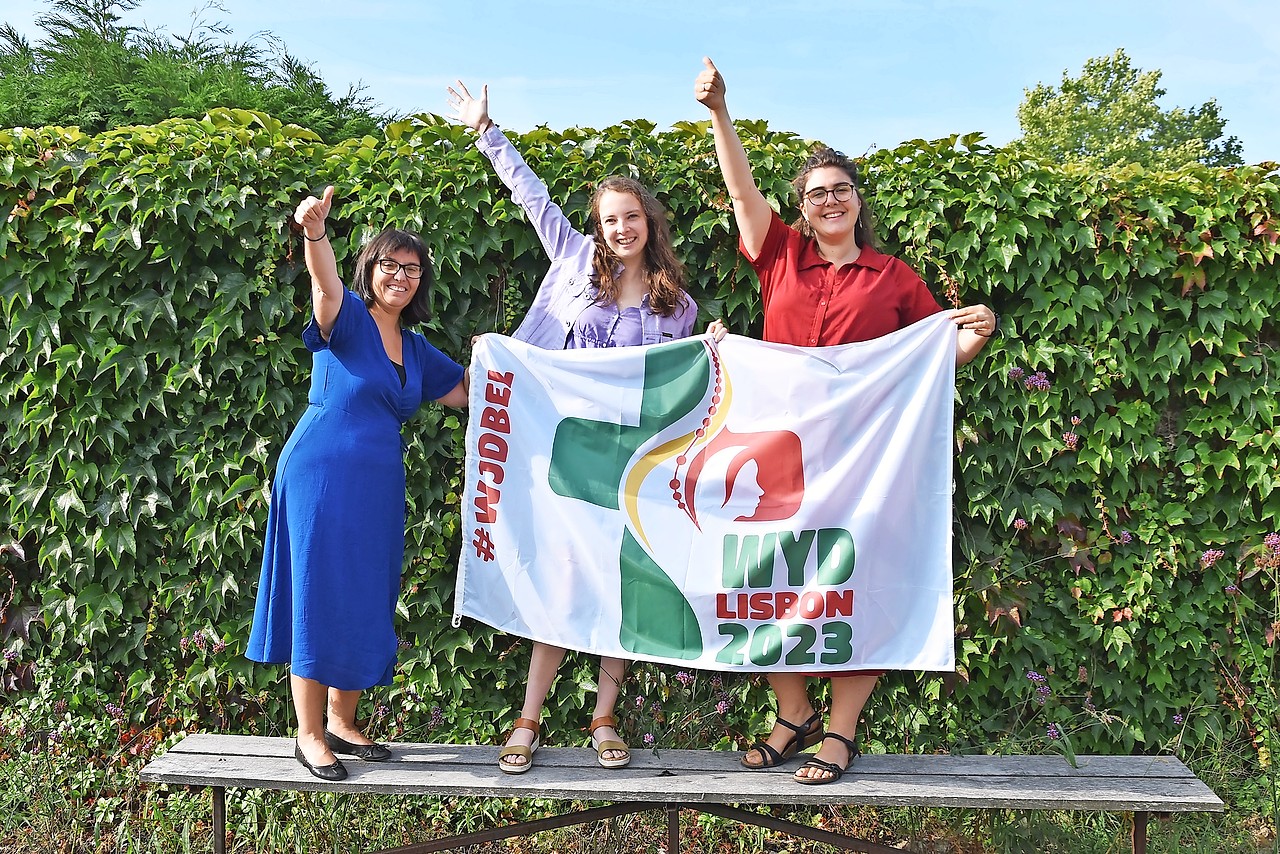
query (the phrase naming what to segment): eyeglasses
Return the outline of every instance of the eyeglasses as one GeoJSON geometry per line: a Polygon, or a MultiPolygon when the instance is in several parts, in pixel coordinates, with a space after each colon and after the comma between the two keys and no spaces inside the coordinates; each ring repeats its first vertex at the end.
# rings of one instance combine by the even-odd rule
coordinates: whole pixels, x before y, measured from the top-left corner
{"type": "Polygon", "coordinates": [[[402,270],[409,279],[413,280],[417,280],[421,278],[423,270],[422,266],[418,264],[402,264],[392,259],[384,258],[378,260],[377,264],[380,270],[384,273],[394,277],[402,270]]]}
{"type": "Polygon", "coordinates": [[[816,187],[804,193],[805,197],[812,205],[820,205],[826,202],[828,194],[833,195],[837,202],[848,202],[854,195],[855,191],[852,183],[842,182],[830,188],[816,187]]]}

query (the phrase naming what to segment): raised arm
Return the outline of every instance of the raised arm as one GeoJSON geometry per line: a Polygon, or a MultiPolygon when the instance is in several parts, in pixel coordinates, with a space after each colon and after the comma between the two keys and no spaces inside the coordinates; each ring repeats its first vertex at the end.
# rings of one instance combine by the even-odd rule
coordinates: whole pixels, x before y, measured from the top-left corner
{"type": "Polygon", "coordinates": [[[593,241],[573,227],[559,206],[552,202],[546,186],[531,169],[511,143],[492,121],[488,113],[488,85],[483,85],[479,99],[474,97],[460,80],[447,89],[450,103],[460,121],[480,134],[476,143],[478,148],[491,162],[497,175],[510,190],[514,201],[524,210],[549,256],[554,261],[592,251],[593,241]]]}
{"type": "Polygon", "coordinates": [[[710,59],[704,56],[704,69],[697,78],[695,85],[695,98],[710,110],[717,157],[734,209],[735,216],[743,246],[752,258],[757,257],[763,247],[772,217],[772,209],[756,184],[744,149],[730,118],[725,100],[726,87],[722,76],[710,59]]]}
{"type": "Polygon", "coordinates": [[[312,296],[313,314],[318,328],[324,339],[328,340],[343,301],[343,286],[337,269],[335,256],[327,234],[327,216],[332,206],[334,187],[329,185],[325,190],[322,198],[311,196],[303,200],[295,210],[294,219],[302,227],[305,239],[305,260],[312,282],[312,296]]]}

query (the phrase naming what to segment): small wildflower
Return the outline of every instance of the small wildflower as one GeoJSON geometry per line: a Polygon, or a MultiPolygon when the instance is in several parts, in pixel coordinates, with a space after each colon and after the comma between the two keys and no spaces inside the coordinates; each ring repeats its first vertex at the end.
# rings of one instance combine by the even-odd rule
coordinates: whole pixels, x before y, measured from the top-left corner
{"type": "Polygon", "coordinates": [[[1081,422],[1080,417],[1073,415],[1070,420],[1071,426],[1078,426],[1081,422]]]}
{"type": "Polygon", "coordinates": [[[64,699],[58,699],[54,705],[54,710],[56,714],[61,715],[65,713],[67,708],[67,701],[64,699]]]}
{"type": "Polygon", "coordinates": [[[1055,740],[1061,739],[1062,735],[1058,725],[1050,723],[1046,730],[1046,734],[1050,739],[1055,740]]]}
{"type": "Polygon", "coordinates": [[[1184,719],[1182,714],[1175,714],[1173,717],[1173,723],[1177,725],[1181,725],[1183,723],[1184,719]]]}
{"type": "Polygon", "coordinates": [[[216,654],[222,653],[226,648],[226,644],[220,637],[213,642],[212,651],[216,654]]]}
{"type": "Polygon", "coordinates": [[[1020,367],[1015,366],[1009,369],[1008,374],[1009,378],[1015,381],[1022,379],[1025,373],[1025,371],[1020,367]]]}
{"type": "Polygon", "coordinates": [[[1129,545],[1133,540],[1133,536],[1131,532],[1127,530],[1122,530],[1119,535],[1119,542],[1123,545],[1129,545]]]}
{"type": "Polygon", "coordinates": [[[1072,451],[1076,450],[1078,446],[1079,438],[1077,434],[1070,431],[1062,433],[1062,440],[1067,449],[1072,451]]]}
{"type": "Polygon", "coordinates": [[[1088,681],[1088,672],[1087,668],[1083,666],[1078,666],[1077,677],[1078,681],[1082,683],[1088,681]]]}
{"type": "Polygon", "coordinates": [[[722,677],[718,674],[713,674],[710,681],[710,684],[713,689],[719,689],[722,685],[722,677]]]}
{"type": "Polygon", "coordinates": [[[1027,671],[1026,678],[1031,681],[1038,683],[1042,683],[1046,681],[1044,676],[1035,671],[1027,671]]]}
{"type": "Polygon", "coordinates": [[[114,719],[118,720],[124,717],[124,712],[123,708],[116,704],[109,701],[105,706],[105,710],[108,715],[114,719]]]}
{"type": "Polygon", "coordinates": [[[1017,530],[1021,531],[1026,529],[1029,525],[1028,521],[1025,519],[1020,517],[1015,519],[1013,523],[1013,527],[1017,530]]]}
{"type": "Polygon", "coordinates": [[[1092,712],[1096,712],[1096,707],[1091,698],[1091,696],[1086,696],[1084,704],[1087,711],[1092,712]]]}
{"type": "Polygon", "coordinates": [[[643,697],[635,697],[635,706],[637,710],[642,710],[645,704],[645,701],[643,697]]]}
{"type": "Polygon", "coordinates": [[[180,639],[180,648],[183,653],[187,652],[189,647],[190,641],[189,637],[184,637],[180,639]]]}
{"type": "Polygon", "coordinates": [[[6,662],[12,662],[16,660],[19,656],[18,651],[11,649],[6,649],[4,652],[4,658],[6,662]]]}
{"type": "Polygon", "coordinates": [[[1220,559],[1225,556],[1225,551],[1217,549],[1209,549],[1202,554],[1200,560],[1202,567],[1206,568],[1210,568],[1220,559]]]}
{"type": "Polygon", "coordinates": [[[1274,532],[1267,534],[1264,538],[1264,545],[1274,553],[1280,554],[1280,532],[1274,532]]]}
{"type": "Polygon", "coordinates": [[[1037,371],[1034,375],[1028,376],[1023,379],[1024,386],[1029,390],[1048,391],[1051,387],[1051,383],[1044,371],[1037,371]]]}
{"type": "Polygon", "coordinates": [[[1047,698],[1045,695],[1038,693],[1034,698],[1035,704],[1042,706],[1046,704],[1047,698]]]}
{"type": "Polygon", "coordinates": [[[378,704],[375,708],[373,716],[375,720],[380,720],[384,718],[389,714],[390,710],[386,704],[378,704]]]}
{"type": "Polygon", "coordinates": [[[644,744],[648,747],[652,747],[655,742],[655,739],[652,733],[644,733],[643,740],[644,744]]]}
{"type": "Polygon", "coordinates": [[[715,704],[715,709],[718,714],[722,716],[726,714],[729,708],[729,703],[725,700],[721,700],[715,704]]]}
{"type": "Polygon", "coordinates": [[[201,651],[205,651],[207,644],[207,640],[205,634],[202,632],[196,632],[191,638],[191,644],[201,651]]]}
{"type": "Polygon", "coordinates": [[[674,677],[676,681],[680,683],[684,687],[688,687],[694,680],[693,675],[685,671],[678,671],[674,677]]]}
{"type": "Polygon", "coordinates": [[[1225,592],[1232,595],[1236,595],[1239,591],[1238,587],[1234,584],[1228,584],[1224,589],[1225,592]]]}
{"type": "Polygon", "coordinates": [[[1040,684],[1036,690],[1039,695],[1046,696],[1050,695],[1052,693],[1052,689],[1048,686],[1044,684],[1040,684]]]}
{"type": "Polygon", "coordinates": [[[429,718],[430,726],[434,729],[440,728],[445,722],[445,718],[441,707],[437,705],[433,705],[431,709],[429,718]]]}
{"type": "Polygon", "coordinates": [[[398,649],[402,650],[406,650],[411,647],[411,643],[407,640],[403,639],[399,639],[397,643],[398,649]]]}

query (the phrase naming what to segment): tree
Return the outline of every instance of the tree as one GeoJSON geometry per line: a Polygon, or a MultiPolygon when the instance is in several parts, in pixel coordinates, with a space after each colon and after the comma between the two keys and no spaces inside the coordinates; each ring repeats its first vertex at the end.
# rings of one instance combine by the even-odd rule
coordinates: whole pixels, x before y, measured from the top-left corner
{"type": "Polygon", "coordinates": [[[1088,59],[1079,78],[1072,78],[1064,71],[1059,89],[1041,84],[1026,92],[1017,114],[1024,136],[1016,143],[1029,155],[1058,162],[1074,162],[1100,169],[1137,163],[1149,168],[1175,169],[1193,162],[1214,166],[1234,166],[1242,164],[1240,141],[1234,136],[1223,138],[1224,120],[1214,99],[1191,109],[1162,110],[1157,101],[1167,93],[1159,84],[1161,70],[1144,72],[1134,67],[1123,49],[1117,49],[1113,55],[1088,59]]]}
{"type": "Polygon", "coordinates": [[[35,20],[45,36],[33,46],[8,23],[0,25],[0,127],[74,125],[89,133],[126,125],[152,124],[171,117],[199,118],[216,106],[264,111],[285,122],[304,125],[329,142],[363,135],[377,129],[388,117],[375,112],[373,102],[353,86],[344,97],[334,97],[314,70],[292,55],[269,33],[254,42],[230,43],[222,39],[229,31],[224,25],[196,20],[189,34],[181,36],[121,24],[121,13],[135,9],[142,0],[50,0],[51,11],[35,20]]]}

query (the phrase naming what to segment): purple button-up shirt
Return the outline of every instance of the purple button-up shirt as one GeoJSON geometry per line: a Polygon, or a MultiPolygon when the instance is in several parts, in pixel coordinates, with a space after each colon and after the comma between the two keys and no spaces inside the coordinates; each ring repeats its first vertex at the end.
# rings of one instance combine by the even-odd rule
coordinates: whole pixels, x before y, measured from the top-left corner
{"type": "Polygon", "coordinates": [[[649,310],[647,294],[639,308],[618,310],[617,306],[596,304],[598,288],[593,277],[594,239],[574,229],[560,207],[551,201],[546,187],[495,124],[478,137],[476,145],[491,162],[498,175],[527,216],[552,262],[527,314],[513,337],[545,349],[621,346],[660,343],[690,336],[698,309],[686,292],[685,305],[669,318],[649,310]]]}

